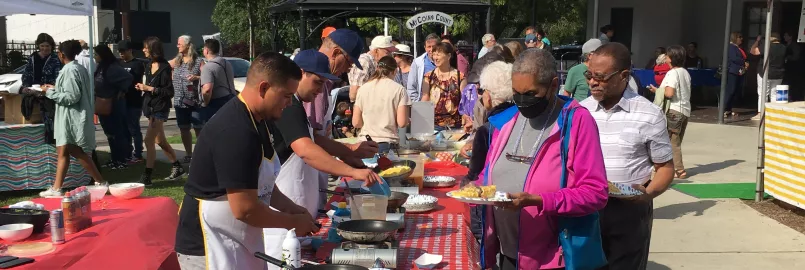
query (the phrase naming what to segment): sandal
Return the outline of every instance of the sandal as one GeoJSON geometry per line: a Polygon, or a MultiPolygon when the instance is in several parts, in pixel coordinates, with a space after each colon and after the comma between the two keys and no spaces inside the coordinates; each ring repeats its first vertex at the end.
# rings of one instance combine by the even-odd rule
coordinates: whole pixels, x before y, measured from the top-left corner
{"type": "Polygon", "coordinates": [[[680,170],[676,170],[674,174],[676,175],[674,177],[678,179],[685,179],[689,176],[687,176],[687,172],[684,169],[680,170]]]}

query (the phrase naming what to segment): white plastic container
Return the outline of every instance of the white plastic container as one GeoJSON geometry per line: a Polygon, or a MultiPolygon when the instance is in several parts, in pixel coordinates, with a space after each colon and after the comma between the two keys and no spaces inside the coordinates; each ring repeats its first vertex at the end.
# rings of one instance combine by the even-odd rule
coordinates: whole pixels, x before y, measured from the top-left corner
{"type": "Polygon", "coordinates": [[[353,202],[347,197],[350,206],[351,216],[351,220],[359,220],[363,219],[370,220],[386,220],[386,216],[388,200],[388,196],[368,194],[363,194],[359,195],[353,195],[355,201],[353,202]]]}
{"type": "Polygon", "coordinates": [[[297,268],[301,267],[301,244],[297,238],[295,233],[295,229],[291,229],[287,233],[282,245],[282,259],[287,265],[292,267],[297,268]]]}
{"type": "Polygon", "coordinates": [[[788,103],[789,101],[789,85],[778,85],[774,91],[774,103],[788,103]]]}

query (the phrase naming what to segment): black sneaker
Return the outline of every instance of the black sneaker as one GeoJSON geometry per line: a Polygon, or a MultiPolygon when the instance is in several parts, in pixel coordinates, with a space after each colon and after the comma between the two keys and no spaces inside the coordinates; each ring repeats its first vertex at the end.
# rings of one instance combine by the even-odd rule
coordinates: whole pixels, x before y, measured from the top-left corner
{"type": "Polygon", "coordinates": [[[167,177],[166,176],[165,180],[172,181],[180,179],[186,172],[185,172],[184,168],[180,165],[176,165],[172,166],[171,174],[167,177]]]}
{"type": "Polygon", "coordinates": [[[113,170],[118,170],[125,169],[127,168],[127,164],[118,162],[116,163],[110,167],[109,168],[113,170]]]}
{"type": "Polygon", "coordinates": [[[184,159],[183,157],[182,163],[186,164],[190,164],[192,160],[192,157],[190,156],[184,156],[184,159]]]}
{"type": "Polygon", "coordinates": [[[152,184],[151,174],[143,173],[141,176],[139,183],[141,183],[145,185],[146,186],[151,186],[152,184]]]}

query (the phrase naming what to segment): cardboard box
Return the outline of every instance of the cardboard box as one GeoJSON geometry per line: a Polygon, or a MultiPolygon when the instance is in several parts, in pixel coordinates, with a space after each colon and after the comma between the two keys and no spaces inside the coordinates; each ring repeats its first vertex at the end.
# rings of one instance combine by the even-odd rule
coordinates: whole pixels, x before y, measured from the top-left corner
{"type": "Polygon", "coordinates": [[[21,111],[23,97],[22,95],[12,94],[4,93],[6,94],[0,94],[3,98],[4,108],[4,120],[5,124],[37,124],[42,123],[42,115],[39,106],[35,106],[32,113],[31,118],[28,120],[25,119],[21,111]]]}

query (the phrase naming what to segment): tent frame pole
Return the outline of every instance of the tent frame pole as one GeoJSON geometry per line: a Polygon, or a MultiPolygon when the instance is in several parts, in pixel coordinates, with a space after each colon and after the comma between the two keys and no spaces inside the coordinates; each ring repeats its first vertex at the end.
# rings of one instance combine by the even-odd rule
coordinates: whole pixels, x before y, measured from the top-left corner
{"type": "MultiPolygon", "coordinates": [[[[731,97],[726,97],[726,90],[729,70],[728,65],[729,52],[731,29],[731,12],[732,8],[733,0],[727,0],[726,15],[724,35],[724,42],[721,65],[722,69],[721,82],[719,95],[718,114],[718,124],[724,124],[724,115],[726,103],[731,97]]],[[[733,90],[737,92],[737,89],[733,90]]]]}
{"type": "Polygon", "coordinates": [[[765,116],[765,111],[766,93],[774,90],[768,89],[768,72],[769,60],[770,38],[772,29],[774,6],[774,0],[767,0],[768,8],[766,20],[766,25],[762,67],[763,65],[762,91],[759,97],[761,101],[759,107],[759,112],[761,120],[759,125],[758,134],[758,141],[756,183],[756,188],[755,201],[759,202],[763,200],[764,188],[764,161],[765,151],[764,138],[765,116]]]}

